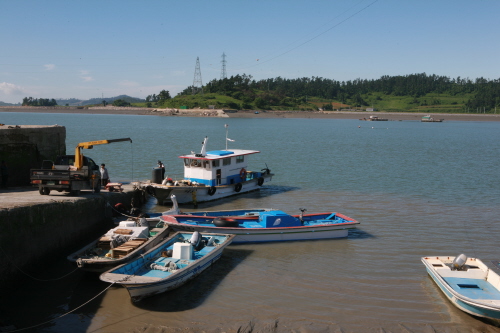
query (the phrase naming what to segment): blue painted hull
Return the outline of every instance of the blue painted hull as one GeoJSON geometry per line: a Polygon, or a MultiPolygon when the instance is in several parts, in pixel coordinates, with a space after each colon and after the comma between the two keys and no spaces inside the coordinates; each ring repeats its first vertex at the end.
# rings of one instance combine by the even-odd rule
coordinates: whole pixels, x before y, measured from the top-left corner
{"type": "Polygon", "coordinates": [[[190,212],[185,215],[165,215],[161,217],[162,221],[174,230],[183,231],[198,231],[202,233],[222,233],[236,235],[232,243],[248,243],[309,240],[341,238],[348,237],[348,229],[354,229],[359,222],[342,214],[332,212],[312,214],[304,214],[302,219],[297,215],[289,215],[277,210],[264,210],[255,209],[251,210],[227,211],[218,211],[198,213],[192,216],[190,212]],[[232,220],[225,226],[224,218],[232,220]],[[223,216],[221,221],[216,220],[223,216]]]}
{"type": "Polygon", "coordinates": [[[220,258],[225,247],[230,244],[234,236],[221,234],[203,234],[205,240],[212,239],[211,243],[200,249],[191,246],[188,240],[194,236],[192,232],[177,233],[153,249],[131,262],[117,267],[101,274],[100,279],[106,282],[119,284],[126,288],[130,295],[131,299],[135,302],[147,297],[177,288],[200,274],[220,258]],[[176,252],[176,245],[188,246],[189,252],[176,252]]]}

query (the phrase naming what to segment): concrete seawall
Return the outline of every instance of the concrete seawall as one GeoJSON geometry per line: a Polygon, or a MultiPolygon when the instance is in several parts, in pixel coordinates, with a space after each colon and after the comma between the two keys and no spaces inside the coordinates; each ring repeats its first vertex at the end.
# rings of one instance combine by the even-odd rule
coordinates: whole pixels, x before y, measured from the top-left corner
{"type": "Polygon", "coordinates": [[[9,125],[5,124],[0,126],[0,160],[5,160],[7,164],[9,172],[9,177],[8,186],[25,186],[30,184],[30,168],[40,168],[43,160],[54,160],[57,155],[64,155],[66,152],[66,127],[57,125],[50,126],[28,125],[9,125]]]}
{"type": "Polygon", "coordinates": [[[133,185],[126,185],[123,192],[108,192],[94,193],[84,190],[79,197],[73,197],[63,193],[55,193],[48,196],[39,194],[37,189],[29,188],[12,188],[7,191],[0,191],[0,282],[12,282],[23,271],[32,271],[31,267],[37,267],[38,263],[50,260],[51,256],[55,255],[59,257],[69,255],[76,245],[90,242],[89,235],[113,227],[111,218],[114,205],[119,202],[129,206],[133,197],[135,203],[143,203],[145,199],[145,193],[134,189],[133,185]]]}

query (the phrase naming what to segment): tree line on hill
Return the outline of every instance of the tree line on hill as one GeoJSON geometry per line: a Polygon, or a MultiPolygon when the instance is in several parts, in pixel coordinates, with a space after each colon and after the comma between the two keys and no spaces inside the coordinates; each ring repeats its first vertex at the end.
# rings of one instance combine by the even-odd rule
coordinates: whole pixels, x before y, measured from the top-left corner
{"type": "MultiPolygon", "coordinates": [[[[311,99],[323,101],[323,109],[332,110],[332,101],[356,107],[370,106],[373,102],[381,99],[380,95],[402,97],[410,97],[408,104],[433,105],[438,105],[442,102],[437,98],[418,100],[428,94],[436,94],[454,97],[461,96],[464,100],[458,103],[471,112],[491,112],[500,106],[500,79],[489,80],[482,77],[474,80],[458,77],[452,79],[446,76],[430,75],[422,73],[402,76],[383,76],[378,79],[357,79],[350,81],[339,81],[319,77],[288,79],[280,77],[255,81],[251,75],[241,74],[222,79],[214,79],[202,87],[189,86],[172,99],[168,90],[163,90],[158,94],[153,94],[146,97],[146,106],[177,107],[184,105],[191,107],[207,107],[207,104],[215,104],[219,107],[227,107],[237,109],[269,109],[273,108],[296,109],[309,105],[309,110],[317,106],[310,104],[311,99]],[[196,100],[195,96],[199,96],[201,91],[212,96],[196,100]],[[371,104],[365,100],[370,99],[371,104]]],[[[78,101],[77,105],[112,103],[116,106],[127,106],[131,103],[141,103],[145,100],[122,95],[117,97],[101,99],[96,98],[86,101],[78,101]]],[[[31,97],[24,97],[22,105],[33,106],[55,106],[58,102],[54,99],[35,99],[31,97]]],[[[71,105],[67,99],[66,106],[71,105]]],[[[76,101],[71,100],[72,104],[76,101]]]]}
{"type": "Polygon", "coordinates": [[[23,98],[22,106],[57,106],[57,103],[55,99],[46,99],[42,98],[38,99],[30,97],[27,97],[23,98]]]}
{"type": "MultiPolygon", "coordinates": [[[[222,79],[214,79],[202,87],[203,93],[214,93],[229,96],[242,101],[241,107],[244,109],[253,105],[259,108],[264,108],[272,105],[289,106],[295,106],[305,102],[312,97],[336,101],[355,106],[369,106],[370,104],[363,99],[363,95],[374,93],[397,96],[410,96],[416,99],[430,93],[445,94],[452,96],[471,96],[464,106],[472,110],[478,108],[488,111],[500,106],[500,79],[490,80],[481,77],[474,80],[458,77],[452,79],[448,77],[423,73],[401,76],[383,76],[378,79],[357,79],[350,81],[337,81],[320,77],[288,79],[279,77],[255,81],[250,74],[237,75],[222,79]]],[[[192,94],[194,87],[190,85],[178,95],[183,96],[192,94]]]]}

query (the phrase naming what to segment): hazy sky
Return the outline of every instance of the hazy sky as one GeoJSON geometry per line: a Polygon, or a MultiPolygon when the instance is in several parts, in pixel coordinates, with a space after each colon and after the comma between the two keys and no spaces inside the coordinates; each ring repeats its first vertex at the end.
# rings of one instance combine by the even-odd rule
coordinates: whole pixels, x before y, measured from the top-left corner
{"type": "Polygon", "coordinates": [[[222,53],[226,54],[226,75],[247,74],[257,80],[276,77],[291,78],[316,76],[335,80],[374,79],[384,75],[404,75],[423,72],[451,77],[500,79],[500,0],[280,0],[226,1],[162,0],[122,1],[102,0],[51,0],[0,0],[0,102],[21,103],[23,97],[46,98],[75,98],[112,97],[123,94],[142,98],[165,89],[173,96],[193,84],[196,60],[199,56],[203,84],[221,77],[222,53]]]}

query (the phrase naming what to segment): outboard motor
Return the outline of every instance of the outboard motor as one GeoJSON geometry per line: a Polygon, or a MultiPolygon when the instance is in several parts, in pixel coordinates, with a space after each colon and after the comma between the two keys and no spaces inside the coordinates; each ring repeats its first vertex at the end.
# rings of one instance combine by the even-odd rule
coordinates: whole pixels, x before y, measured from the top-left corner
{"type": "Polygon", "coordinates": [[[194,247],[195,251],[197,251],[201,250],[204,246],[203,242],[202,241],[202,235],[197,231],[195,231],[192,236],[189,242],[194,247]]]}
{"type": "Polygon", "coordinates": [[[144,214],[140,214],[142,215],[139,215],[138,224],[141,227],[149,227],[149,222],[147,220],[145,215],[144,214]]]}
{"type": "Polygon", "coordinates": [[[455,257],[455,258],[452,263],[452,268],[455,270],[463,270],[466,262],[467,260],[467,256],[464,254],[460,254],[459,256],[455,257]]]}
{"type": "Polygon", "coordinates": [[[304,223],[303,219],[303,215],[306,210],[307,212],[307,209],[303,208],[299,208],[299,209],[301,212],[299,218],[302,225],[304,223]]]}

